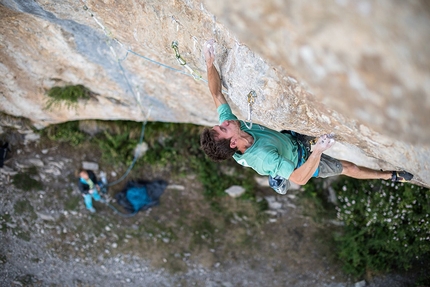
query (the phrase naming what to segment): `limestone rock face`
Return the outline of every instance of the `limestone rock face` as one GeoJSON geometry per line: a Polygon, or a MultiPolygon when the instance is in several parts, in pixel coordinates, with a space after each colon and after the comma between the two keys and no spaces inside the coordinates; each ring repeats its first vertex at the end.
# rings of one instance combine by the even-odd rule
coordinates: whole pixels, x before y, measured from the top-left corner
{"type": "Polygon", "coordinates": [[[430,5],[428,1],[403,1],[395,2],[387,0],[375,2],[364,0],[359,1],[343,0],[331,1],[322,3],[310,0],[298,1],[265,1],[263,6],[259,0],[240,0],[236,1],[206,1],[209,10],[255,52],[273,65],[281,65],[289,75],[293,75],[306,85],[316,100],[360,123],[364,124],[381,133],[416,143],[428,141],[429,132],[424,132],[420,129],[430,123],[430,118],[427,113],[430,109],[430,49],[426,48],[430,40],[430,5]]]}
{"type": "Polygon", "coordinates": [[[253,89],[257,94],[252,113],[252,120],[274,129],[291,129],[314,136],[335,131],[338,142],[329,154],[373,168],[404,169],[416,174],[417,183],[430,186],[430,115],[430,49],[426,48],[430,40],[429,6],[426,1],[358,1],[340,0],[321,3],[309,0],[277,1],[225,1],[174,1],[48,0],[0,0],[0,89],[1,111],[11,115],[29,118],[38,129],[53,123],[82,119],[118,119],[181,122],[209,125],[217,123],[217,116],[205,81],[206,71],[202,50],[203,42],[213,37],[216,41],[217,66],[221,74],[226,96],[236,114],[243,120],[248,116],[247,94],[253,89]],[[76,109],[58,108],[46,110],[46,92],[50,87],[82,83],[94,93],[90,101],[80,103],[76,109]],[[177,41],[180,54],[194,73],[202,75],[202,80],[194,80],[188,68],[178,65],[171,41],[177,41]]]}

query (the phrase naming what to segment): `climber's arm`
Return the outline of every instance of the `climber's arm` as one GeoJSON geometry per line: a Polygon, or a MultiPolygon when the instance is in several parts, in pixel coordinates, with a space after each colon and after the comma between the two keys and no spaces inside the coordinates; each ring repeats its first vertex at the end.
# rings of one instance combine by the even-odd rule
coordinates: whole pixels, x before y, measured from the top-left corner
{"type": "Polygon", "coordinates": [[[313,175],[318,167],[318,166],[320,162],[322,152],[313,152],[304,164],[298,168],[294,170],[289,179],[291,181],[297,184],[302,185],[306,184],[308,181],[313,175]]]}
{"type": "Polygon", "coordinates": [[[322,153],[333,145],[334,145],[335,141],[334,139],[327,136],[328,135],[322,135],[318,140],[315,146],[313,151],[309,157],[304,164],[295,170],[293,172],[289,178],[289,180],[297,184],[302,185],[306,184],[311,177],[312,177],[319,165],[322,153]]]}
{"type": "Polygon", "coordinates": [[[215,59],[214,49],[213,45],[214,41],[209,39],[204,45],[205,57],[207,68],[208,86],[214,101],[217,108],[222,104],[228,103],[222,93],[222,89],[221,82],[219,74],[217,70],[213,64],[215,59]]]}
{"type": "Polygon", "coordinates": [[[208,84],[210,91],[214,101],[217,108],[222,104],[228,103],[227,102],[221,90],[221,83],[219,75],[214,65],[212,64],[207,70],[208,84]]]}

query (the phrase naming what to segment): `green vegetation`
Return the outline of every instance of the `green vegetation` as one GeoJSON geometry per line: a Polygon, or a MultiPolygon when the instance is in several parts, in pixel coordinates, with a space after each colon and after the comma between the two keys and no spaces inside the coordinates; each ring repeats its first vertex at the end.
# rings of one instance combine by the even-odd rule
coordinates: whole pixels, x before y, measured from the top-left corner
{"type": "Polygon", "coordinates": [[[319,222],[323,219],[335,219],[344,223],[343,228],[334,229],[332,242],[326,243],[336,247],[338,259],[342,261],[345,272],[358,278],[366,274],[378,274],[395,270],[408,270],[416,262],[422,261],[429,257],[430,253],[430,193],[428,189],[413,185],[379,180],[358,180],[344,177],[331,184],[337,195],[338,203],[337,207],[327,201],[326,197],[327,191],[323,187],[321,179],[314,179],[305,186],[305,191],[302,198],[315,221],[319,222]]]}
{"type": "Polygon", "coordinates": [[[19,173],[17,174],[12,177],[13,183],[16,187],[22,190],[27,191],[36,190],[40,190],[43,188],[43,184],[40,182],[32,178],[32,176],[38,175],[38,172],[36,167],[31,167],[24,173],[19,173]]]}
{"type": "MultiPolygon", "coordinates": [[[[128,221],[109,211],[100,216],[107,207],[94,202],[97,211],[88,222],[82,222],[82,218],[77,218],[75,223],[70,224],[71,218],[62,217],[60,221],[67,221],[71,232],[60,234],[51,247],[58,251],[60,255],[80,257],[82,251],[70,245],[65,246],[63,243],[67,238],[84,233],[90,243],[97,237],[97,244],[91,250],[95,261],[100,253],[104,251],[106,245],[115,242],[119,245],[112,253],[131,253],[148,259],[156,269],[162,267],[171,272],[187,271],[187,260],[199,262],[209,267],[226,258],[230,258],[232,253],[240,249],[242,254],[251,254],[262,239],[255,239],[255,236],[264,236],[261,231],[268,215],[261,210],[267,210],[267,202],[262,198],[257,199],[253,171],[242,167],[231,161],[216,164],[207,159],[199,146],[199,135],[202,127],[188,124],[157,123],[146,123],[144,140],[148,146],[148,152],[138,159],[130,174],[130,178],[146,178],[145,172],[149,171],[181,183],[185,176],[195,176],[197,191],[189,190],[196,198],[191,201],[179,191],[167,190],[159,207],[147,215],[143,216],[143,211],[128,221]],[[229,198],[224,190],[234,184],[243,186],[247,191],[240,199],[229,198]],[[110,232],[104,229],[109,224],[110,232]],[[116,239],[109,234],[116,234],[116,239]]],[[[42,133],[51,139],[62,142],[62,148],[67,149],[68,145],[100,160],[99,164],[109,172],[110,167],[119,174],[125,172],[133,158],[134,149],[139,140],[142,128],[142,123],[126,121],[105,122],[97,121],[95,125],[88,123],[97,133],[91,137],[80,131],[78,122],[60,124],[46,128],[42,133]]],[[[82,202],[82,198],[69,193],[64,198],[64,209],[69,210],[77,210],[82,202]]],[[[124,181],[109,190],[115,192],[114,188],[120,188],[124,181]]]]}
{"type": "MultiPolygon", "coordinates": [[[[144,253],[158,267],[165,267],[173,272],[184,271],[184,254],[196,254],[211,264],[215,257],[230,256],[228,252],[235,249],[250,250],[250,246],[263,244],[264,240],[257,235],[260,229],[260,223],[267,219],[262,211],[267,209],[267,201],[257,200],[253,178],[255,173],[236,164],[233,160],[220,163],[209,161],[199,147],[199,135],[201,128],[191,124],[149,123],[145,126],[145,140],[149,149],[143,157],[137,160],[135,168],[131,171],[131,177],[140,177],[139,170],[149,166],[154,170],[162,170],[179,179],[186,175],[196,175],[196,181],[202,184],[205,201],[200,204],[212,207],[203,214],[194,216],[188,212],[186,203],[181,203],[180,196],[173,201],[178,210],[168,210],[169,216],[163,220],[146,218],[137,229],[122,227],[129,237],[120,236],[118,250],[144,253]],[[227,200],[224,190],[233,184],[245,187],[246,193],[237,201],[227,200]],[[216,256],[210,250],[221,242],[226,246],[225,253],[217,251],[216,256]]],[[[430,195],[429,190],[408,184],[395,184],[383,181],[367,181],[342,178],[331,184],[338,196],[338,207],[327,202],[327,192],[322,179],[314,179],[306,185],[300,197],[306,213],[319,223],[324,224],[330,219],[345,222],[343,227],[330,227],[328,232],[334,235],[331,241],[326,237],[327,231],[322,235],[320,244],[330,249],[337,249],[338,258],[343,262],[346,272],[357,277],[392,270],[396,268],[407,269],[416,261],[430,255],[430,195]]],[[[102,158],[101,166],[113,166],[124,172],[133,159],[133,151],[139,140],[142,124],[137,122],[121,121],[117,122],[98,122],[101,132],[91,138],[80,131],[78,121],[50,127],[43,132],[51,139],[67,143],[78,148],[92,147],[102,158]]],[[[88,226],[88,231],[97,234],[106,232],[93,226],[105,227],[107,223],[94,217],[94,224],[88,226]]],[[[66,209],[74,210],[81,199],[77,198],[67,204],[66,209]]],[[[79,233],[85,230],[75,230],[79,233]]]]}
{"type": "Polygon", "coordinates": [[[337,208],[337,218],[345,223],[344,233],[335,239],[339,242],[339,257],[344,262],[345,271],[358,276],[367,271],[376,272],[381,271],[386,272],[394,268],[409,269],[414,260],[418,260],[428,257],[430,253],[430,193],[428,189],[408,184],[396,184],[386,181],[362,181],[350,179],[338,182],[333,186],[338,194],[339,204],[337,208]]]}
{"type": "Polygon", "coordinates": [[[68,85],[70,86],[56,87],[52,87],[47,93],[48,99],[46,103],[45,109],[51,110],[55,107],[59,108],[64,105],[69,109],[72,108],[77,108],[79,100],[86,100],[90,99],[91,91],[82,85],[68,85]]]}
{"type": "Polygon", "coordinates": [[[132,162],[134,157],[133,152],[138,142],[138,140],[131,137],[128,127],[122,134],[114,134],[112,135],[105,131],[104,132],[103,136],[100,136],[94,139],[97,142],[102,153],[102,159],[107,163],[112,164],[116,166],[121,165],[130,165],[132,162]]]}
{"type": "MultiPolygon", "coordinates": [[[[199,138],[201,127],[190,124],[182,124],[151,122],[144,127],[144,139],[149,148],[145,155],[136,162],[136,166],[149,165],[170,170],[172,173],[180,175],[193,173],[198,176],[198,181],[202,183],[207,197],[212,198],[225,196],[224,190],[233,184],[243,186],[247,191],[241,199],[255,200],[254,182],[252,178],[255,173],[250,169],[246,169],[236,165],[232,159],[223,163],[215,163],[209,160],[200,149],[199,138]],[[232,170],[226,173],[225,170],[232,170]]],[[[79,130],[79,122],[69,122],[51,126],[40,132],[52,140],[68,143],[77,148],[86,142],[95,143],[102,156],[102,164],[125,167],[130,165],[134,157],[134,149],[139,141],[142,127],[141,123],[127,121],[105,122],[97,121],[105,130],[91,138],[79,130]]]]}
{"type": "Polygon", "coordinates": [[[72,122],[61,123],[63,124],[53,125],[48,127],[40,131],[40,133],[48,138],[53,141],[64,142],[68,143],[74,147],[76,147],[83,143],[87,138],[86,134],[79,130],[79,121],[70,121],[72,122]]]}

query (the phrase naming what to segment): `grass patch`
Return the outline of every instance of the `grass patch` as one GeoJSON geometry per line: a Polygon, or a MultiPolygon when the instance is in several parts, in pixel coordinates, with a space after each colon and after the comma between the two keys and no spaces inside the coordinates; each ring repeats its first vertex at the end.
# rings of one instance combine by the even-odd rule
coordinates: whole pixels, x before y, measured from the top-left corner
{"type": "Polygon", "coordinates": [[[23,173],[19,173],[13,176],[12,178],[14,186],[24,191],[39,190],[43,189],[43,184],[37,180],[34,179],[30,176],[34,176],[36,173],[37,175],[37,170],[34,166],[27,171],[27,172],[23,173]]]}
{"type": "Polygon", "coordinates": [[[91,91],[83,85],[67,85],[69,86],[57,87],[52,87],[47,93],[48,100],[46,102],[45,110],[51,110],[55,108],[61,108],[64,104],[68,109],[72,108],[77,109],[78,103],[81,99],[82,100],[86,101],[90,99],[91,95],[91,91]]]}

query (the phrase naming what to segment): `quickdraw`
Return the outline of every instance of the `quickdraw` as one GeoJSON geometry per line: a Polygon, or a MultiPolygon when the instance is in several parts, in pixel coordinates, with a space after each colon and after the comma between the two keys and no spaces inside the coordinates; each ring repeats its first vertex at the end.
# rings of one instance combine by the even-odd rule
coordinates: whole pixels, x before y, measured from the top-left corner
{"type": "Polygon", "coordinates": [[[251,116],[252,110],[252,106],[255,102],[255,100],[257,96],[255,91],[253,90],[252,90],[248,93],[247,97],[248,107],[248,117],[246,121],[244,121],[245,126],[249,129],[253,128],[252,127],[252,120],[251,116]],[[249,127],[248,125],[247,121],[248,123],[249,121],[249,127]]]}
{"type": "Polygon", "coordinates": [[[193,69],[187,64],[185,59],[180,55],[177,41],[173,41],[171,45],[172,48],[174,49],[176,58],[178,62],[181,66],[183,66],[188,70],[195,80],[201,80],[202,78],[202,77],[198,72],[193,69]]]}

